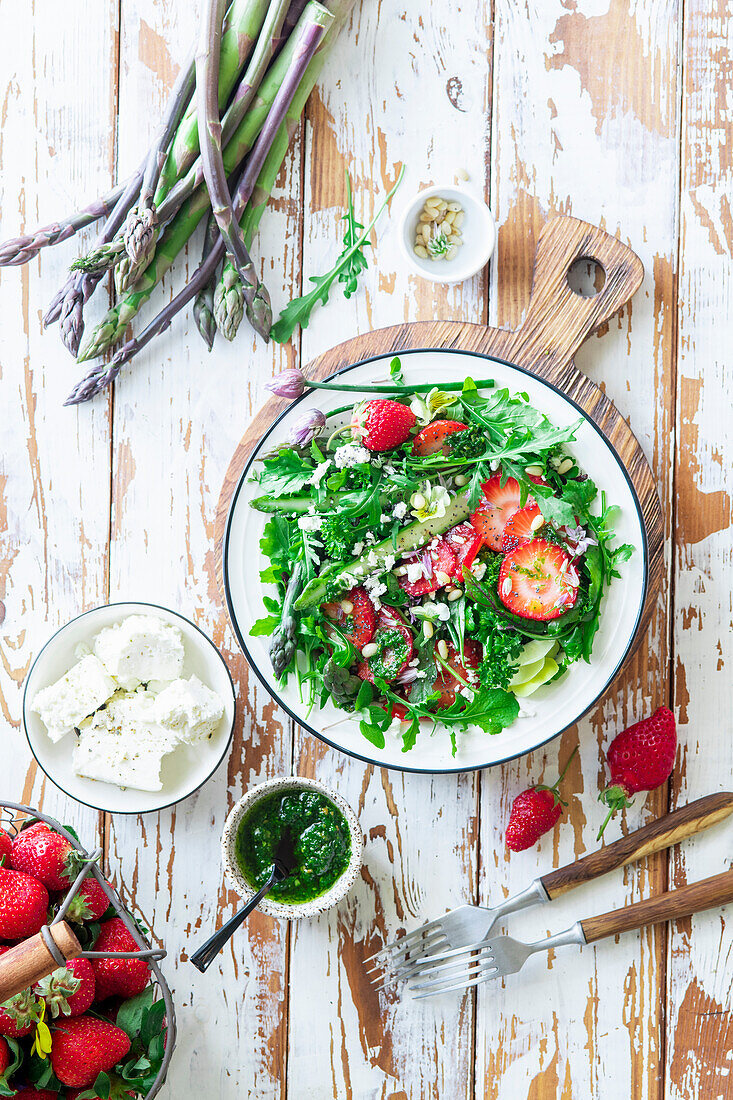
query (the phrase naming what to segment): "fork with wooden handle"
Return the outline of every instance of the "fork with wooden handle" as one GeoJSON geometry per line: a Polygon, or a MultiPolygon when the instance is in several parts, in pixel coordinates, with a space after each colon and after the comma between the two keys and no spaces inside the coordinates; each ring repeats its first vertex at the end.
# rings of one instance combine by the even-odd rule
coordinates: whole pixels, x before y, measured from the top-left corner
{"type": "Polygon", "coordinates": [[[692,884],[594,917],[578,921],[566,931],[527,945],[508,936],[498,936],[486,941],[471,960],[450,959],[451,952],[447,952],[422,969],[419,981],[408,986],[418,998],[469,988],[519,971],[531,954],[570,944],[584,945],[628,931],[681,918],[733,902],[733,869],[692,884]]]}
{"type": "Polygon", "coordinates": [[[459,907],[391,943],[365,961],[374,961],[369,973],[391,965],[391,970],[377,977],[372,984],[381,985],[391,976],[403,979],[411,978],[439,952],[469,950],[486,940],[497,921],[508,914],[551,900],[573,888],[602,876],[615,869],[663,850],[723,820],[733,813],[733,792],[721,792],[700,798],[645,825],[617,841],[587,855],[569,865],[554,870],[535,880],[523,891],[492,908],[468,905],[459,907]]]}

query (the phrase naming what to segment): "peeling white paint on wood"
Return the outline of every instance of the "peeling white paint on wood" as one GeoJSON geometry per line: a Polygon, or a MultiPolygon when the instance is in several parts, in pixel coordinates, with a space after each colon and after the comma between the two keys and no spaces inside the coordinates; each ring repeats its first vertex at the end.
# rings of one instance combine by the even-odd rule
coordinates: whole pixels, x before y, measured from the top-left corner
{"type": "MultiPolygon", "coordinates": [[[[670,932],[664,989],[666,932],[645,933],[533,963],[526,976],[472,997],[416,1003],[370,992],[360,961],[386,939],[464,900],[488,902],[592,848],[601,815],[599,750],[616,730],[668,698],[667,663],[671,655],[683,747],[672,796],[677,804],[729,784],[730,762],[724,738],[710,755],[710,730],[726,730],[723,696],[709,687],[730,665],[731,573],[725,318],[730,257],[730,5],[687,4],[684,50],[686,88],[680,140],[679,5],[672,0],[495,1],[493,27],[480,5],[389,8],[362,0],[327,65],[256,246],[276,308],[331,264],[340,247],[344,166],[352,172],[358,216],[365,222],[405,162],[407,172],[394,211],[421,185],[451,179],[461,167],[490,199],[501,233],[490,276],[445,291],[404,275],[391,219],[383,216],[363,289],[346,302],[337,286],[294,350],[255,345],[245,332],[208,355],[189,312],[128,367],[113,396],[72,412],[60,406],[78,372],[53,333],[42,335],[39,316],[79,244],[68,241],[25,268],[0,271],[0,438],[0,597],[7,611],[0,629],[0,755],[8,798],[26,797],[75,825],[86,840],[105,835],[111,871],[171,953],[166,965],[180,1010],[181,1036],[167,1092],[269,1098],[544,1100],[615,1094],[649,1100],[726,1096],[730,943],[720,914],[702,916],[670,932]],[[676,417],[675,619],[670,654],[666,610],[661,604],[648,643],[603,705],[579,726],[581,750],[566,779],[570,822],[532,851],[506,860],[502,835],[511,799],[527,783],[553,780],[578,734],[518,762],[477,776],[431,777],[373,771],[295,731],[248,674],[229,628],[214,575],[213,516],[227,462],[272,372],[369,327],[438,316],[516,325],[526,303],[534,239],[545,217],[563,211],[604,225],[641,254],[647,278],[631,307],[579,353],[578,365],[605,386],[646,448],[671,522],[676,417]],[[175,810],[107,822],[69,801],[35,770],[21,730],[21,688],[32,658],[57,624],[108,598],[152,599],[188,614],[224,649],[240,692],[241,714],[232,756],[201,792],[175,810]],[[368,840],[363,877],[338,911],[287,930],[266,918],[253,919],[204,978],[189,965],[187,954],[238,902],[222,885],[217,840],[227,809],[247,786],[292,768],[335,785],[357,809],[368,840]],[[679,377],[674,387],[679,149],[682,153],[679,377]]],[[[14,44],[1,58],[0,232],[4,238],[66,212],[78,198],[107,188],[116,162],[123,173],[137,163],[176,70],[194,36],[196,9],[173,0],[123,0],[118,4],[35,0],[29,21],[0,6],[0,40],[14,44]]],[[[533,937],[664,887],[665,863],[659,858],[512,921],[516,935],[533,937]]],[[[690,841],[670,865],[676,884],[722,870],[720,833],[690,841]]],[[[149,320],[199,260],[200,232],[189,255],[144,310],[149,320]]],[[[665,809],[660,791],[610,828],[610,838],[665,809]]]]}

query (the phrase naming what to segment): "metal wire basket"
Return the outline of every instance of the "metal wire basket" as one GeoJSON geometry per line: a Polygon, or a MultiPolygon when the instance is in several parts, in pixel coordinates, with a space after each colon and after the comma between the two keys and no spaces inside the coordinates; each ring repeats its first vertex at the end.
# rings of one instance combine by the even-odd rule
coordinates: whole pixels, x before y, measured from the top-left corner
{"type": "Polygon", "coordinates": [[[51,956],[62,967],[66,962],[50,931],[50,927],[63,921],[73,900],[85,878],[92,876],[98,881],[109,901],[139,947],[139,952],[110,952],[82,951],[77,957],[90,959],[109,958],[141,958],[148,962],[165,1005],[166,1018],[166,1039],[161,1068],[146,1095],[146,1100],[150,1100],[157,1095],[165,1080],[175,1045],[177,1033],[175,1009],[170,989],[158,964],[167,955],[165,950],[151,948],[142,935],[135,921],[116,892],[106,880],[97,862],[102,853],[101,847],[89,854],[81,845],[74,835],[52,817],[28,806],[0,799],[0,825],[11,835],[16,836],[29,818],[43,822],[66,839],[81,856],[86,863],[71,885],[50,925],[45,925],[40,933],[51,956]]]}

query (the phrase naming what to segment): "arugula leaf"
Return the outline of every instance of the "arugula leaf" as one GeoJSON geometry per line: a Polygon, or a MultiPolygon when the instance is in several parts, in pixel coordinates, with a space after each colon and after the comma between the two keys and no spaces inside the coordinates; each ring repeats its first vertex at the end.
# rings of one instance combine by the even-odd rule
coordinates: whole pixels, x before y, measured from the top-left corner
{"type": "MultiPolygon", "coordinates": [[[[343,242],[344,247],[339,257],[340,261],[349,253],[350,257],[339,275],[339,281],[344,284],[344,297],[348,299],[357,289],[359,275],[369,267],[361,247],[354,248],[359,236],[358,231],[364,230],[363,224],[356,221],[354,211],[352,189],[349,171],[345,168],[345,174],[347,197],[347,210],[341,221],[347,222],[343,242]]],[[[371,245],[370,241],[364,240],[364,246],[371,245]]]]}
{"type": "Polygon", "coordinates": [[[273,340],[280,343],[285,343],[291,338],[296,326],[307,327],[312,311],[319,302],[326,305],[331,287],[342,271],[346,270],[354,255],[363,247],[383,210],[387,205],[402,181],[405,170],[403,166],[396,182],[383,201],[369,224],[349,248],[342,252],[333,268],[323,276],[310,277],[310,281],[314,284],[308,293],[291,301],[282,311],[278,319],[272,327],[270,334],[273,340]]]}
{"type": "Polygon", "coordinates": [[[291,448],[282,448],[277,455],[265,459],[263,463],[264,469],[259,475],[257,479],[261,488],[269,495],[274,496],[296,492],[308,484],[314,473],[314,469],[312,463],[301,457],[291,448]]]}

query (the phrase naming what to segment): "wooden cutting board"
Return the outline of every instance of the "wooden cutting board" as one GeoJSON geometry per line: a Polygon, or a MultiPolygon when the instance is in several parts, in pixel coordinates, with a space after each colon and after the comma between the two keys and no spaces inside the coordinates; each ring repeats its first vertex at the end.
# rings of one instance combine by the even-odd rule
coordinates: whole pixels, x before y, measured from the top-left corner
{"type": "MultiPolygon", "coordinates": [[[[572,217],[562,216],[547,222],[538,240],[529,305],[522,325],[514,331],[462,322],[436,321],[407,323],[377,330],[347,340],[314,359],[304,369],[305,376],[320,380],[352,364],[371,357],[396,354],[407,349],[452,349],[488,355],[526,370],[544,380],[575,402],[596,424],[617,453],[636,491],[646,534],[648,578],[646,598],[634,647],[642,640],[661,585],[663,570],[663,516],[651,469],[634,434],[611,400],[575,366],[574,357],[582,342],[629,301],[643,280],[643,264],[631,249],[601,229],[572,217]],[[583,259],[596,262],[606,276],[602,288],[592,297],[585,297],[572,290],[566,277],[573,262],[583,259]]],[[[249,455],[272,423],[291,403],[274,396],[260,409],[248,427],[231,460],[221,490],[216,516],[217,575],[223,590],[223,543],[231,500],[249,455]]]]}

